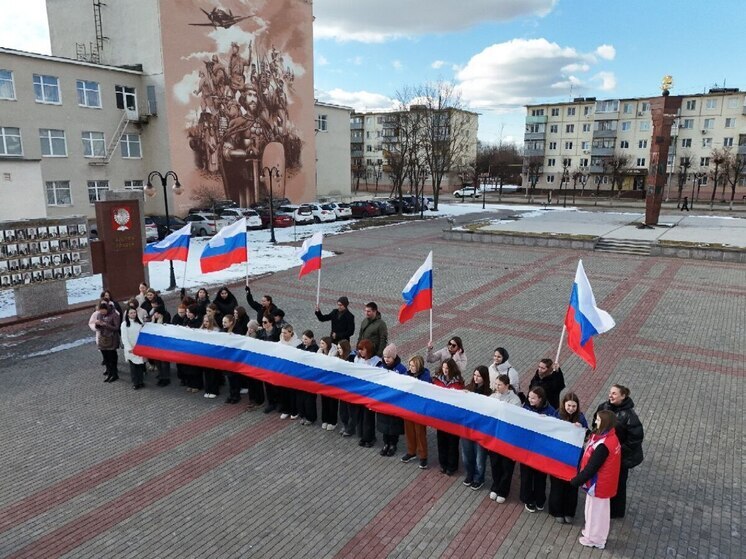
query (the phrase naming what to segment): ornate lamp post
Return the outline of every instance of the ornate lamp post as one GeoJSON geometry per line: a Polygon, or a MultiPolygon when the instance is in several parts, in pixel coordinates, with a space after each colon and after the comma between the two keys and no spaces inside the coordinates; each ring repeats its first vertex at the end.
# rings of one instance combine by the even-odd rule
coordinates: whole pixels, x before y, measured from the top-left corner
{"type": "Polygon", "coordinates": [[[278,166],[274,166],[270,167],[263,167],[261,177],[266,183],[268,180],[269,200],[269,213],[270,235],[270,242],[276,243],[274,224],[273,190],[273,178],[280,178],[280,172],[278,166]]]}
{"type": "MultiPolygon", "coordinates": [[[[170,232],[170,218],[168,204],[167,182],[169,177],[173,178],[174,182],[172,189],[173,193],[177,195],[181,194],[182,188],[177,175],[174,171],[170,170],[163,174],[157,171],[152,171],[148,176],[146,187],[144,190],[145,194],[152,197],[156,194],[156,190],[152,183],[153,177],[159,177],[163,191],[165,209],[166,227],[166,233],[170,232]]],[[[176,284],[173,261],[169,259],[170,271],[170,277],[168,289],[170,291],[176,289],[176,284]]]]}

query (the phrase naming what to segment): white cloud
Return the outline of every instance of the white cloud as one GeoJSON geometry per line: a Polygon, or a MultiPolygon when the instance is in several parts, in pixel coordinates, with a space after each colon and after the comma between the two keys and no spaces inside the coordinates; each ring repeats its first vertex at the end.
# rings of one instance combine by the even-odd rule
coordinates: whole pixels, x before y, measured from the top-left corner
{"type": "Polygon", "coordinates": [[[601,58],[607,60],[614,60],[616,53],[615,48],[611,45],[604,44],[598,47],[595,52],[601,58]]]}
{"type": "Polygon", "coordinates": [[[348,59],[349,62],[355,65],[362,65],[363,61],[363,57],[358,55],[351,59],[348,59]]]}
{"type": "Polygon", "coordinates": [[[402,70],[404,66],[400,60],[393,60],[391,64],[392,64],[393,68],[398,71],[402,70]]]}
{"type": "Polygon", "coordinates": [[[391,109],[395,107],[395,101],[391,98],[381,94],[365,91],[348,91],[338,88],[336,88],[328,91],[318,90],[314,91],[319,101],[321,101],[346,106],[350,106],[359,111],[386,110],[391,109]]]}
{"type": "Polygon", "coordinates": [[[599,72],[593,77],[593,81],[597,81],[600,82],[599,89],[603,91],[610,91],[616,88],[617,83],[615,75],[611,72],[607,72],[599,72]]]}
{"type": "Polygon", "coordinates": [[[319,66],[325,66],[329,64],[329,62],[327,58],[322,55],[318,54],[316,58],[316,64],[319,66]]]}
{"type": "Polygon", "coordinates": [[[442,33],[459,31],[484,22],[506,21],[522,17],[544,16],[551,12],[558,0],[470,0],[466,2],[455,2],[451,0],[429,0],[424,10],[420,2],[393,0],[381,0],[363,3],[346,0],[315,0],[314,5],[314,35],[316,39],[351,40],[370,43],[383,42],[392,38],[417,36],[427,33],[442,33]]]}
{"type": "Polygon", "coordinates": [[[556,97],[569,94],[570,88],[578,96],[583,90],[595,87],[605,88],[615,86],[614,74],[607,72],[598,72],[593,78],[585,75],[597,64],[596,53],[582,53],[571,47],[564,47],[541,38],[532,40],[518,39],[492,45],[473,56],[456,75],[459,89],[465,102],[475,109],[508,109],[532,103],[538,99],[556,97]]]}
{"type": "Polygon", "coordinates": [[[51,49],[47,23],[46,6],[45,0],[29,0],[22,2],[2,2],[3,23],[2,28],[2,46],[9,48],[44,54],[51,54],[51,49]]]}
{"type": "Polygon", "coordinates": [[[443,67],[446,63],[445,61],[441,60],[436,60],[431,64],[431,68],[435,69],[439,69],[443,67]]]}

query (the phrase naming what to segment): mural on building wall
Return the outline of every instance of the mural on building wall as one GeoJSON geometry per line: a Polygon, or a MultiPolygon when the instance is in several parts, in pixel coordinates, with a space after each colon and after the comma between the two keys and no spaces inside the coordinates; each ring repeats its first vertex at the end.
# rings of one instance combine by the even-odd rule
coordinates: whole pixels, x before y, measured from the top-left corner
{"type": "Polygon", "coordinates": [[[169,132],[172,146],[172,165],[186,187],[188,195],[175,201],[182,213],[208,192],[233,200],[243,207],[265,201],[269,187],[261,180],[263,151],[270,142],[282,143],[285,154],[285,173],[281,180],[273,182],[273,195],[298,201],[315,197],[314,112],[312,65],[312,16],[310,2],[303,0],[236,0],[232,2],[172,1],[162,7],[165,76],[168,99],[169,132]]]}

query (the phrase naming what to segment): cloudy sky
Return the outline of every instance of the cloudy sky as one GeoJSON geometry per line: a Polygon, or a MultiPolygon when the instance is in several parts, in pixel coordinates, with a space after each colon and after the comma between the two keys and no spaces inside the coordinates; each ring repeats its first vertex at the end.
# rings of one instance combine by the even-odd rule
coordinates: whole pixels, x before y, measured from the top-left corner
{"type": "MultiPolygon", "coordinates": [[[[479,139],[490,142],[522,142],[525,104],[566,100],[579,96],[606,98],[657,95],[662,75],[671,74],[675,82],[673,94],[698,93],[716,85],[746,89],[746,66],[738,61],[746,48],[746,34],[742,32],[743,0],[558,0],[383,0],[363,2],[352,0],[314,0],[315,85],[318,99],[362,109],[389,108],[398,91],[430,81],[451,81],[459,90],[465,105],[481,114],[479,139]]],[[[44,0],[0,0],[0,46],[49,53],[44,0]]]]}

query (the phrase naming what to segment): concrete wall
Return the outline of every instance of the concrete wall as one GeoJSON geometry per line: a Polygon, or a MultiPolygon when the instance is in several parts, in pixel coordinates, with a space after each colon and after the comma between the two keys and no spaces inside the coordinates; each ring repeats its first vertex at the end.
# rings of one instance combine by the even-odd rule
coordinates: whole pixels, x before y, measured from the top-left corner
{"type": "Polygon", "coordinates": [[[349,196],[351,192],[349,173],[351,163],[350,148],[350,118],[351,108],[316,102],[316,116],[326,115],[326,130],[318,130],[316,134],[316,188],[318,197],[338,196],[342,197],[349,196]]]}
{"type": "Polygon", "coordinates": [[[45,193],[43,184],[40,160],[14,160],[6,158],[0,160],[0,201],[0,221],[47,217],[47,210],[45,193]]]}

